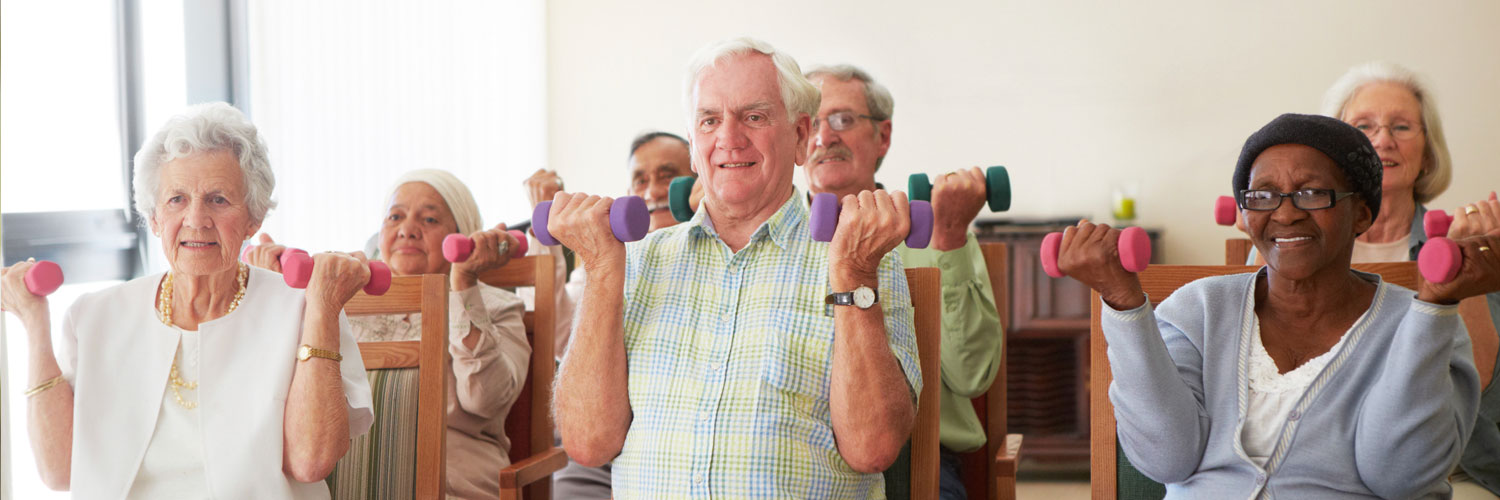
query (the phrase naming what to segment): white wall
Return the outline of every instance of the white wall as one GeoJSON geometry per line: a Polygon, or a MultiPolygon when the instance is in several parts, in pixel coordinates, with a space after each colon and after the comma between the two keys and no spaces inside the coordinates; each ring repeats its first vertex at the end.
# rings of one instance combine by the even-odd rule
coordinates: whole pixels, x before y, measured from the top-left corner
{"type": "Polygon", "coordinates": [[[1500,2],[1271,2],[1260,4],[1191,1],[1135,2],[918,2],[767,0],[752,3],[667,0],[641,4],[595,0],[552,0],[548,12],[549,159],[575,190],[619,195],[626,185],[625,154],[631,136],[647,128],[684,131],[681,95],[683,67],[697,47],[739,34],[760,37],[796,57],[802,65],[845,62],[863,66],[892,90],[896,100],[894,142],[878,180],[903,190],[908,173],[936,173],[970,165],[1006,164],[1016,187],[1012,216],[1107,215],[1112,182],[1139,182],[1139,224],[1166,229],[1164,256],[1169,263],[1222,263],[1223,239],[1239,233],[1213,225],[1209,211],[1216,196],[1230,193],[1229,179],[1241,145],[1249,134],[1281,112],[1317,113],[1324,90],[1350,66],[1378,58],[1404,64],[1427,77],[1442,111],[1456,168],[1454,186],[1433,204],[1447,209],[1500,188],[1500,56],[1500,2]]]}

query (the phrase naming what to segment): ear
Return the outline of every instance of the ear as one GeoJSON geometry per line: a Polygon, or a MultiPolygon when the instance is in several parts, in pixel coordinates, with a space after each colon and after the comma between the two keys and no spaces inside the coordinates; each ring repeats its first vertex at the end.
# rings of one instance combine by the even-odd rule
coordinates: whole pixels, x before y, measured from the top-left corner
{"type": "Polygon", "coordinates": [[[148,218],[149,228],[154,236],[160,236],[160,230],[158,222],[154,211],[148,218]]]}
{"type": "Polygon", "coordinates": [[[879,148],[879,158],[884,158],[887,154],[892,142],[892,137],[893,121],[888,119],[878,123],[877,129],[879,136],[880,147],[879,148]]]}
{"type": "Polygon", "coordinates": [[[805,163],[808,156],[807,147],[811,132],[811,116],[805,113],[798,113],[795,125],[796,141],[794,162],[797,166],[805,163]]]}
{"type": "Polygon", "coordinates": [[[1363,195],[1359,196],[1361,202],[1356,205],[1356,218],[1354,226],[1356,236],[1360,235],[1367,231],[1372,227],[1374,218],[1373,214],[1368,204],[1363,202],[1363,195]]]}

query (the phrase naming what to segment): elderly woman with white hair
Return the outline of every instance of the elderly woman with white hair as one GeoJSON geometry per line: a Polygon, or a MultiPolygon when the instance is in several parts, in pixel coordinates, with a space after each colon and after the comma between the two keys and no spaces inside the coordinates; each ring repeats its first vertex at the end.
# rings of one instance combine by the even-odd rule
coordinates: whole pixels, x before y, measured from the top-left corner
{"type": "MultiPolygon", "coordinates": [[[[478,274],[507,264],[510,249],[519,244],[502,224],[484,231],[478,208],[468,188],[452,174],[442,170],[428,169],[409,172],[395,181],[388,196],[382,227],[378,235],[378,253],[396,276],[442,274],[450,276],[449,358],[447,408],[447,490],[450,498],[494,499],[499,497],[498,471],[509,464],[510,439],[504,434],[504,421],[519,394],[528,370],[531,348],[524,334],[523,303],[516,294],[478,282],[478,274]],[[465,262],[448,263],[443,256],[442,243],[446,236],[455,232],[471,236],[476,248],[465,262]]],[[[415,340],[420,338],[421,314],[380,316],[359,316],[351,318],[355,338],[362,342],[415,340]]],[[[248,262],[279,271],[278,257],[285,248],[262,236],[263,244],[246,253],[248,262]]],[[[339,489],[344,489],[341,472],[339,489]]]]}
{"type": "MultiPolygon", "coordinates": [[[[1414,261],[1428,238],[1423,226],[1428,204],[1447,189],[1453,177],[1453,169],[1439,112],[1430,89],[1409,69],[1387,62],[1372,62],[1350,68],[1325,94],[1322,113],[1345,122],[1367,134],[1383,166],[1381,211],[1369,229],[1355,240],[1353,263],[1414,261]]],[[[1495,495],[1500,495],[1500,409],[1500,385],[1492,381],[1500,376],[1500,359],[1495,360],[1488,377],[1491,381],[1482,396],[1479,419],[1454,479],[1459,495],[1476,483],[1495,495]]],[[[1447,238],[1458,239],[1500,231],[1500,203],[1492,191],[1490,197],[1454,210],[1447,238]]],[[[1485,295],[1493,322],[1500,325],[1500,292],[1485,295]]],[[[1497,339],[1477,339],[1476,348],[1484,340],[1492,347],[1497,339]]],[[[1259,255],[1252,253],[1250,263],[1258,263],[1259,255]]],[[[1478,348],[1476,354],[1488,352],[1478,348]]]]}
{"type": "Polygon", "coordinates": [[[370,278],[362,255],[327,253],[314,256],[314,272],[306,291],[289,288],[278,275],[237,263],[240,245],[257,230],[271,207],[274,178],[256,128],[237,110],[222,102],[192,107],[163,126],[135,156],[136,209],[160,239],[170,269],[81,297],[68,311],[57,348],[52,346],[47,299],[29,293],[20,279],[31,263],[20,263],[4,271],[4,307],[21,318],[27,330],[32,390],[28,392],[29,432],[42,478],[51,489],[72,489],[75,498],[328,498],[323,479],[349,446],[350,437],[364,433],[372,420],[370,394],[362,362],[341,308],[370,278]]]}

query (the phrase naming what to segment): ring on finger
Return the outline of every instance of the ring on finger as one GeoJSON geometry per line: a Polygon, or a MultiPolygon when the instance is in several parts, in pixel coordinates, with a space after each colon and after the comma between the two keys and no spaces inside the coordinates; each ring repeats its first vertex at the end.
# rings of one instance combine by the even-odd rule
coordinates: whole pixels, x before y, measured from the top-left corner
{"type": "Polygon", "coordinates": [[[510,243],[507,239],[506,241],[501,241],[497,246],[497,254],[502,255],[508,255],[510,248],[510,243]]]}
{"type": "Polygon", "coordinates": [[[1478,212],[1478,209],[1476,208],[1472,205],[1467,205],[1464,210],[1466,215],[1471,214],[1478,212]]]}
{"type": "Polygon", "coordinates": [[[1486,252],[1490,250],[1490,247],[1486,246],[1480,246],[1479,249],[1479,251],[1484,252],[1486,252]]]}

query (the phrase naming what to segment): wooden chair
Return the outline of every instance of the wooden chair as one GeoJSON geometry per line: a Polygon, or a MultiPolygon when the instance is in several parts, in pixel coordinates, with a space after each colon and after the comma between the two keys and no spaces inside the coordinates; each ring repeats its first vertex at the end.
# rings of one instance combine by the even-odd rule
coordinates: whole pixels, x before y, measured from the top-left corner
{"type": "Polygon", "coordinates": [[[369,432],[354,439],[349,452],[338,464],[328,480],[336,498],[402,498],[443,499],[446,494],[445,458],[448,328],[448,277],[430,274],[421,276],[394,277],[389,291],[383,296],[370,296],[361,291],[345,305],[345,313],[351,316],[421,313],[421,339],[417,341],[361,342],[359,349],[372,384],[375,419],[369,432]],[[415,405],[410,404],[411,393],[409,385],[416,383],[415,405]],[[376,389],[388,384],[394,388],[388,391],[376,389]],[[382,394],[391,395],[388,401],[382,394]],[[416,381],[410,376],[414,370],[416,381]]]}
{"type": "Polygon", "coordinates": [[[941,382],[939,363],[941,326],[941,272],[935,268],[909,268],[905,270],[913,307],[913,315],[923,386],[918,396],[918,408],[910,441],[910,498],[917,499],[937,498],[940,490],[939,475],[939,427],[940,415],[938,386],[941,382]]]}
{"type": "MultiPolygon", "coordinates": [[[[1092,296],[1090,345],[1091,453],[1091,480],[1092,496],[1095,500],[1122,498],[1160,498],[1165,488],[1135,471],[1118,448],[1114,410],[1108,395],[1108,388],[1112,380],[1107,354],[1107,344],[1101,330],[1101,312],[1099,296],[1096,291],[1092,296]]],[[[1155,303],[1159,303],[1186,283],[1205,277],[1256,271],[1255,266],[1151,266],[1139,275],[1144,291],[1155,303]]],[[[1384,280],[1408,288],[1414,288],[1419,278],[1415,263],[1396,263],[1356,264],[1355,269],[1382,275],[1384,280]]]]}
{"type": "Polygon", "coordinates": [[[510,457],[513,464],[499,471],[502,500],[518,500],[523,498],[536,500],[551,499],[551,475],[565,466],[567,461],[564,451],[554,445],[551,411],[551,392],[556,365],[554,360],[555,304],[553,299],[557,285],[554,272],[555,261],[553,256],[545,254],[514,259],[502,267],[482,274],[478,279],[489,285],[499,287],[534,286],[536,290],[535,312],[526,312],[523,320],[532,350],[529,371],[520,394],[506,418],[505,431],[511,442],[510,457]]]}
{"type": "MultiPolygon", "coordinates": [[[[1460,315],[1470,335],[1476,360],[1476,367],[1480,375],[1481,387],[1487,387],[1494,382],[1491,379],[1497,359],[1500,354],[1500,335],[1496,335],[1500,326],[1495,325],[1484,296],[1476,296],[1461,301],[1459,308],[1460,315]]],[[[1251,240],[1244,238],[1232,238],[1226,240],[1226,265],[1237,266],[1242,265],[1247,261],[1250,251],[1253,246],[1251,240]]],[[[1415,289],[1415,282],[1410,285],[1401,284],[1410,288],[1415,289]]]]}
{"type": "MultiPolygon", "coordinates": [[[[1008,434],[1007,384],[1008,350],[1002,347],[999,368],[990,388],[986,393],[971,400],[977,415],[984,424],[986,433],[986,446],[976,451],[962,454],[964,484],[971,498],[995,500],[1015,500],[1016,476],[1022,440],[1022,434],[1008,434]]],[[[985,260],[1003,332],[1010,324],[1008,302],[1009,281],[1006,269],[1008,265],[1008,247],[1002,243],[981,243],[980,248],[985,260]]]]}

